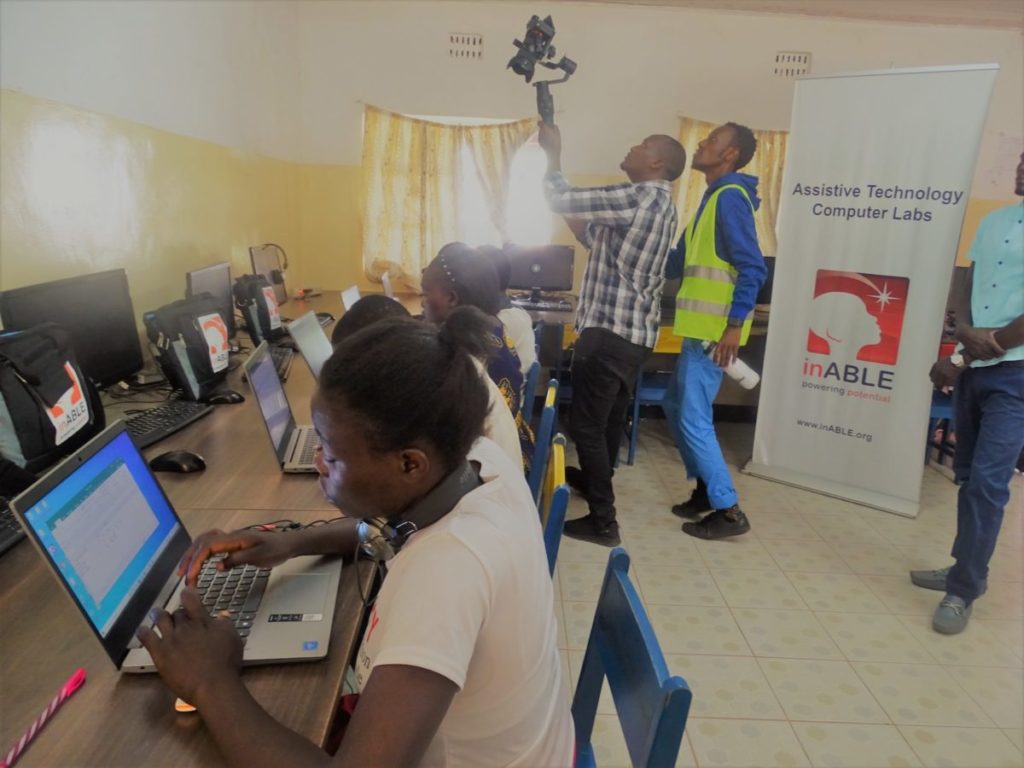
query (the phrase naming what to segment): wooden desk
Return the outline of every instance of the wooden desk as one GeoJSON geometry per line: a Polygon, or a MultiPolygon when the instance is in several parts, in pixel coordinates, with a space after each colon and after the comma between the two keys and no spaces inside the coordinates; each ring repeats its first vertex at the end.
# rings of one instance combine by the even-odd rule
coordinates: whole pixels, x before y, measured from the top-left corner
{"type": "MultiPolygon", "coordinates": [[[[0,749],[6,750],[26,729],[76,667],[85,667],[89,679],[26,750],[19,766],[209,766],[224,762],[198,716],[174,713],[174,698],[156,675],[130,675],[117,672],[80,615],[29,542],[22,542],[0,559],[0,749]]],[[[214,413],[146,451],[149,456],[179,447],[201,452],[209,468],[199,475],[157,475],[190,533],[194,535],[212,527],[231,529],[283,516],[305,523],[339,514],[322,498],[315,476],[286,476],[279,470],[253,400],[237,369],[229,378],[229,385],[248,396],[244,405],[219,405],[214,413]]],[[[332,722],[345,671],[359,643],[364,616],[361,593],[369,593],[374,575],[373,565],[363,560],[357,567],[346,563],[342,572],[328,658],[324,661],[248,668],[242,673],[247,687],[272,716],[315,743],[324,744],[332,722]]],[[[296,358],[286,388],[299,421],[309,421],[308,401],[314,382],[303,360],[296,358]]],[[[294,301],[284,306],[284,315],[296,317],[306,310],[294,301]]]]}

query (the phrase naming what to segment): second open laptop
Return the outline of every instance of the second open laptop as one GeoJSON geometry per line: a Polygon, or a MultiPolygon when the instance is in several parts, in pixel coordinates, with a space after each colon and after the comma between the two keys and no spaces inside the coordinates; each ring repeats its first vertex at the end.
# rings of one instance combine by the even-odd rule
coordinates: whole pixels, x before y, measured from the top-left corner
{"type": "Polygon", "coordinates": [[[311,425],[296,425],[293,413],[266,343],[262,342],[244,363],[245,374],[258,403],[260,414],[265,424],[272,446],[282,470],[287,473],[316,473],[315,454],[319,444],[319,438],[311,425]]]}
{"type": "Polygon", "coordinates": [[[333,352],[333,348],[323,328],[320,324],[315,312],[311,311],[286,324],[286,328],[293,339],[315,378],[318,378],[324,364],[333,352]]]}
{"type": "MultiPolygon", "coordinates": [[[[56,577],[78,608],[116,666],[124,672],[153,672],[153,661],[134,635],[139,627],[152,623],[148,616],[152,608],[176,609],[184,583],[176,568],[192,540],[124,425],[118,421],[75,452],[10,504],[56,577]]],[[[341,570],[339,558],[299,557],[271,569],[246,566],[218,572],[208,560],[198,578],[198,592],[204,608],[212,614],[228,614],[244,642],[244,664],[321,659],[327,654],[341,570]]]]}

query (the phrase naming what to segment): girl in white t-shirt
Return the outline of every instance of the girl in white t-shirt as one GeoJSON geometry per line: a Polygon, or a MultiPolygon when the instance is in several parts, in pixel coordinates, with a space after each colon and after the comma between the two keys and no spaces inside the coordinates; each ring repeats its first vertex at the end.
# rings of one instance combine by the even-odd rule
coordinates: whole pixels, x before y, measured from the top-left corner
{"type": "Polygon", "coordinates": [[[557,647],[552,592],[537,514],[519,467],[482,433],[488,393],[462,341],[487,329],[473,313],[460,313],[455,321],[439,328],[410,320],[384,320],[343,340],[323,369],[313,403],[313,422],[323,442],[318,464],[323,492],[348,516],[339,521],[293,533],[211,532],[195,540],[180,568],[193,585],[205,558],[226,553],[222,569],[245,563],[270,566],[297,555],[353,552],[359,541],[358,524],[373,532],[381,519],[400,529],[417,520],[420,528],[399,542],[368,623],[356,667],[361,696],[336,757],[332,757],[271,718],[252,698],[240,680],[241,644],[229,620],[208,617],[192,590],[183,593],[184,610],[157,618],[159,634],[143,629],[139,634],[164,680],[178,696],[195,704],[230,765],[438,766],[482,768],[489,766],[570,766],[573,762],[573,727],[557,647]]]}

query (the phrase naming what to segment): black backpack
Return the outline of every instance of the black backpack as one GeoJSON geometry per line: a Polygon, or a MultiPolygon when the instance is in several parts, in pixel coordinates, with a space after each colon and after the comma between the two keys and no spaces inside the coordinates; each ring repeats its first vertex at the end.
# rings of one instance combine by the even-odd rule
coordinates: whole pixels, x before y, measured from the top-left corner
{"type": "Polygon", "coordinates": [[[287,334],[282,322],[274,289],[262,275],[243,275],[235,281],[233,289],[236,305],[242,312],[253,346],[258,345],[264,340],[271,342],[281,339],[287,334]]]}
{"type": "Polygon", "coordinates": [[[84,374],[76,361],[68,334],[55,323],[44,323],[22,331],[0,332],[0,456],[30,472],[38,473],[79,448],[105,427],[105,415],[97,389],[84,374]]]}
{"type": "Polygon", "coordinates": [[[170,384],[184,393],[185,397],[198,401],[206,399],[225,379],[228,371],[230,343],[226,324],[217,300],[207,292],[177,301],[143,315],[143,322],[154,356],[170,384]]]}

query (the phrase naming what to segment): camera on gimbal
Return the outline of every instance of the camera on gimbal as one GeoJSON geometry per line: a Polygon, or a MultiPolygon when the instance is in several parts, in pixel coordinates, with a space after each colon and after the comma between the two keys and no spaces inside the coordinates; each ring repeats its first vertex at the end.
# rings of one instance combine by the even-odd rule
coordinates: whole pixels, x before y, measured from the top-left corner
{"type": "Polygon", "coordinates": [[[527,30],[523,41],[516,39],[514,43],[518,50],[507,66],[530,83],[534,75],[537,64],[552,70],[562,70],[565,74],[561,79],[532,83],[537,90],[538,111],[545,123],[553,124],[553,102],[549,89],[550,85],[566,81],[576,71],[577,63],[564,56],[557,62],[552,61],[556,54],[552,41],[555,34],[555,29],[551,15],[542,20],[534,14],[527,24],[527,30]]]}

